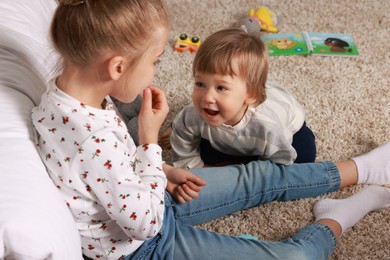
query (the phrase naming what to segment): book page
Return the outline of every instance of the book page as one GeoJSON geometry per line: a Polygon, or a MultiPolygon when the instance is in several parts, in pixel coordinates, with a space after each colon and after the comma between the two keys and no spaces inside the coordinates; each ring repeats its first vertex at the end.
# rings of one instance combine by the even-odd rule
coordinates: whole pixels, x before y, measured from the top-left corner
{"type": "Polygon", "coordinates": [[[310,54],[309,50],[304,37],[302,33],[291,33],[287,34],[265,34],[260,37],[264,42],[268,51],[269,56],[275,56],[298,55],[305,55],[310,54]]]}
{"type": "Polygon", "coordinates": [[[314,55],[335,56],[355,56],[359,55],[359,53],[355,42],[351,34],[343,33],[333,33],[313,32],[308,33],[313,48],[311,53],[314,55]]]}

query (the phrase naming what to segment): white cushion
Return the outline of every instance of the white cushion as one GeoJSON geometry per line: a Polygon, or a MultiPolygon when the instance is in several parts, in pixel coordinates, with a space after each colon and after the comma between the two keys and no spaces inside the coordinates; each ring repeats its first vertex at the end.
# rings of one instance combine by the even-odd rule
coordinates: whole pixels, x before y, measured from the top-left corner
{"type": "Polygon", "coordinates": [[[52,69],[57,58],[53,54],[48,41],[47,33],[53,11],[56,5],[55,0],[0,0],[0,7],[0,126],[0,259],[82,259],[80,238],[73,219],[64,201],[48,176],[44,166],[37,152],[34,140],[31,118],[31,110],[35,104],[39,103],[40,96],[44,92],[47,80],[51,77],[52,69]]]}
{"type": "MultiPolygon", "coordinates": [[[[0,0],[0,48],[11,51],[20,57],[20,61],[28,65],[29,69],[36,71],[39,76],[43,77],[46,81],[53,77],[55,65],[58,58],[51,46],[48,32],[52,16],[57,5],[55,0],[0,0]]],[[[45,89],[44,86],[14,85],[14,87],[20,90],[31,98],[35,104],[39,103],[40,98],[45,89]]]]}

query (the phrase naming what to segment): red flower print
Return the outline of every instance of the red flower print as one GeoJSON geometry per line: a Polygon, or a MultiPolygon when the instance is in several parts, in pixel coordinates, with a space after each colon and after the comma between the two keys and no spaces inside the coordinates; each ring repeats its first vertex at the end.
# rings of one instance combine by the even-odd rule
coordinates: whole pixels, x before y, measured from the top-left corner
{"type": "Polygon", "coordinates": [[[101,153],[100,149],[96,149],[95,153],[93,153],[92,159],[93,159],[98,156],[99,156],[100,152],[101,153]]]}
{"type": "Polygon", "coordinates": [[[137,218],[136,212],[133,212],[130,216],[131,219],[136,220],[137,218]]]}
{"type": "Polygon", "coordinates": [[[38,122],[41,123],[44,121],[45,117],[44,117],[40,119],[39,118],[38,122]]]}
{"type": "Polygon", "coordinates": [[[88,185],[86,185],[86,191],[89,192],[92,190],[90,186],[88,185]]]}
{"type": "Polygon", "coordinates": [[[116,119],[117,123],[118,126],[121,127],[122,127],[122,123],[121,125],[122,121],[119,117],[114,118],[116,119]]]}
{"type": "Polygon", "coordinates": [[[106,223],[102,223],[100,229],[105,230],[107,228],[106,223]]]}
{"type": "Polygon", "coordinates": [[[158,183],[157,182],[153,182],[155,183],[150,184],[152,189],[154,190],[158,187],[158,183]]]}
{"type": "Polygon", "coordinates": [[[87,124],[84,125],[84,126],[87,130],[87,131],[91,132],[91,125],[87,123],[87,124]]]}
{"type": "Polygon", "coordinates": [[[111,208],[112,207],[112,203],[111,202],[107,204],[107,208],[111,208]]]}
{"type": "Polygon", "coordinates": [[[63,124],[67,124],[69,121],[69,117],[64,117],[63,115],[62,120],[63,124]]]}
{"type": "Polygon", "coordinates": [[[108,159],[104,165],[106,168],[110,170],[112,167],[111,161],[109,160],[108,159]]]}
{"type": "Polygon", "coordinates": [[[96,248],[91,245],[88,245],[88,249],[90,250],[94,250],[96,248]]]}
{"type": "Polygon", "coordinates": [[[103,138],[101,139],[95,136],[92,136],[92,139],[95,140],[96,144],[97,143],[105,142],[105,139],[103,138]]]}
{"type": "Polygon", "coordinates": [[[157,223],[156,219],[154,219],[149,223],[152,225],[158,224],[157,223]]]}
{"type": "Polygon", "coordinates": [[[87,106],[83,103],[80,103],[80,105],[83,109],[84,108],[87,106]]]}
{"type": "Polygon", "coordinates": [[[110,251],[109,249],[108,255],[115,252],[116,248],[117,247],[112,247],[110,251]]]}
{"type": "Polygon", "coordinates": [[[123,199],[127,199],[125,198],[130,196],[130,194],[120,194],[119,197],[123,199]]]}
{"type": "Polygon", "coordinates": [[[119,212],[121,213],[122,212],[126,210],[127,205],[125,203],[120,210],[119,212]]]}
{"type": "Polygon", "coordinates": [[[51,115],[51,120],[54,120],[55,118],[53,112],[51,115]]]}
{"type": "Polygon", "coordinates": [[[65,159],[64,157],[64,162],[70,162],[70,157],[66,157],[65,159]]]}
{"type": "Polygon", "coordinates": [[[98,177],[97,182],[105,183],[103,182],[107,182],[110,180],[103,178],[99,178],[98,177]]]}
{"type": "Polygon", "coordinates": [[[53,133],[54,134],[55,133],[57,129],[55,128],[50,128],[52,129],[48,129],[48,131],[53,133]]]}
{"type": "Polygon", "coordinates": [[[51,158],[51,154],[50,153],[46,155],[46,160],[50,159],[51,158]]]}
{"type": "Polygon", "coordinates": [[[148,150],[148,144],[146,144],[142,145],[142,146],[144,150],[144,151],[148,150]]]}
{"type": "Polygon", "coordinates": [[[82,178],[85,179],[88,177],[88,171],[83,171],[85,172],[81,174],[82,178]]]}

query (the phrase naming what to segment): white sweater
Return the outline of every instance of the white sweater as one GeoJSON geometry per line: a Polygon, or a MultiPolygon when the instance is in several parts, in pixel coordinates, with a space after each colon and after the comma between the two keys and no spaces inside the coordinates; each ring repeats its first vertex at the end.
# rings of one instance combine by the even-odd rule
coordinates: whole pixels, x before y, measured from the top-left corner
{"type": "Polygon", "coordinates": [[[292,140],[293,136],[302,126],[305,120],[305,113],[303,108],[289,91],[280,86],[270,83],[266,90],[267,98],[263,103],[256,107],[249,107],[246,113],[238,124],[234,126],[224,125],[217,127],[212,127],[205,123],[197,112],[193,104],[186,106],[175,118],[172,125],[173,131],[170,139],[173,151],[173,157],[174,167],[191,168],[203,167],[204,164],[200,157],[199,145],[201,138],[209,140],[213,148],[226,154],[238,156],[252,156],[257,155],[261,159],[268,159],[280,164],[291,164],[295,160],[297,155],[295,150],[292,146],[292,140]]]}

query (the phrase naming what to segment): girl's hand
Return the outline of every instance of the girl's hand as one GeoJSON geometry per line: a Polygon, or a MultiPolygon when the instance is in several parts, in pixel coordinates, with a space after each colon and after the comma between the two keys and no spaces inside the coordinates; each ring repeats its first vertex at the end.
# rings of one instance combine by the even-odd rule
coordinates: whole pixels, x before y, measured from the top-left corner
{"type": "Polygon", "coordinates": [[[165,164],[164,163],[163,168],[168,180],[167,186],[167,190],[178,202],[183,203],[188,202],[199,197],[199,193],[202,189],[207,183],[198,176],[191,172],[187,170],[179,168],[175,168],[169,165],[165,164]]]}
{"type": "Polygon", "coordinates": [[[148,144],[152,143],[157,144],[158,142],[158,135],[160,128],[164,121],[169,111],[168,103],[166,97],[164,93],[161,89],[154,86],[150,86],[143,90],[143,96],[141,109],[138,120],[139,124],[138,128],[139,140],[139,144],[148,144]]]}

